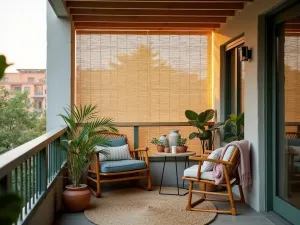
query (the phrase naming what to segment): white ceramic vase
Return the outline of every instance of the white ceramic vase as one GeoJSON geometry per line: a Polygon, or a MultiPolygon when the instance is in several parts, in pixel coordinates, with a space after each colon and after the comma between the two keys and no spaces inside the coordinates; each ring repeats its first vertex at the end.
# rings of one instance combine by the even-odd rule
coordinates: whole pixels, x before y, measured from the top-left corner
{"type": "Polygon", "coordinates": [[[167,135],[166,134],[162,134],[159,139],[167,149],[169,146],[169,142],[167,138],[167,135]]]}
{"type": "Polygon", "coordinates": [[[177,146],[177,140],[181,137],[179,133],[179,130],[170,130],[169,139],[169,145],[170,147],[175,146],[177,146]]]}

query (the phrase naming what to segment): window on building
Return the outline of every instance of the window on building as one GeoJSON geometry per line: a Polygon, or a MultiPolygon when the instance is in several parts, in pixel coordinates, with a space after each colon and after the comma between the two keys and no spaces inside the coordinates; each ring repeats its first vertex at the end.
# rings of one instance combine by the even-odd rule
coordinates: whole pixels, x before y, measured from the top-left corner
{"type": "Polygon", "coordinates": [[[22,87],[20,86],[12,86],[12,90],[15,92],[21,92],[22,91],[22,87]]]}
{"type": "MultiPolygon", "coordinates": [[[[212,107],[211,103],[212,95],[211,68],[210,64],[211,56],[211,33],[179,31],[175,32],[158,31],[146,32],[105,32],[97,34],[78,34],[76,40],[76,63],[77,67],[76,78],[76,105],[94,104],[98,106],[99,116],[112,116],[116,122],[187,122],[185,115],[185,110],[189,109],[200,112],[212,107]]],[[[170,133],[171,126],[159,126],[155,127],[139,127],[139,146],[151,146],[150,155],[154,155],[155,151],[154,147],[150,145],[151,138],[158,137],[163,133],[170,133]]],[[[180,127],[181,136],[187,137],[194,129],[189,126],[180,127]]],[[[193,140],[188,143],[191,150],[200,151],[199,140],[193,140]]],[[[120,132],[126,133],[133,142],[133,127],[130,128],[120,128],[120,132]]]]}
{"type": "Polygon", "coordinates": [[[34,77],[28,77],[28,83],[33,83],[34,81],[34,77]]]}
{"type": "Polygon", "coordinates": [[[35,95],[43,95],[43,86],[35,86],[35,95]]]}
{"type": "Polygon", "coordinates": [[[24,88],[24,92],[30,93],[30,87],[26,86],[24,88]]]}
{"type": "Polygon", "coordinates": [[[35,100],[34,105],[35,110],[41,110],[42,108],[42,101],[40,100],[35,100]]]}
{"type": "Polygon", "coordinates": [[[4,83],[7,83],[9,81],[8,77],[4,77],[3,80],[4,83]]]}

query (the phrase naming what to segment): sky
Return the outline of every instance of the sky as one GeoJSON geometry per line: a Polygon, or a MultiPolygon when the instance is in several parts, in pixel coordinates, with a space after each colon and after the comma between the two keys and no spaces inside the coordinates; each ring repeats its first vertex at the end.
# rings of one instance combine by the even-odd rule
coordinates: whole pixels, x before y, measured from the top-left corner
{"type": "Polygon", "coordinates": [[[16,69],[46,69],[46,45],[47,47],[46,38],[46,0],[0,0],[0,54],[4,54],[6,56],[9,63],[14,63],[14,65],[8,68],[5,72],[16,72],[16,69]]]}

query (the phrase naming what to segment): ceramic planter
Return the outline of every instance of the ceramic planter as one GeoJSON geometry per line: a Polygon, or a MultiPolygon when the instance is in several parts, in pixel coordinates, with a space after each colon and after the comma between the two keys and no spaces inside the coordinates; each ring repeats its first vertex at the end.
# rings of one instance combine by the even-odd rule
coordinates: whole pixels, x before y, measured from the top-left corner
{"type": "Polygon", "coordinates": [[[157,151],[160,152],[164,152],[165,146],[163,145],[157,145],[157,151]]]}
{"type": "Polygon", "coordinates": [[[177,140],[182,136],[179,134],[179,130],[172,130],[170,131],[171,133],[169,135],[169,144],[170,148],[173,146],[177,146],[177,140]]]}
{"type": "Polygon", "coordinates": [[[176,148],[176,152],[179,153],[183,153],[187,151],[188,147],[189,146],[177,146],[176,148]]]}
{"type": "Polygon", "coordinates": [[[166,148],[169,147],[169,142],[167,138],[167,135],[166,134],[162,134],[159,139],[159,141],[161,141],[166,148]]]}
{"type": "Polygon", "coordinates": [[[85,184],[80,184],[79,187],[73,187],[73,185],[68,185],[67,184],[66,189],[63,193],[62,197],[63,203],[66,209],[70,212],[79,212],[83,211],[89,206],[91,198],[91,194],[90,191],[85,184]]]}

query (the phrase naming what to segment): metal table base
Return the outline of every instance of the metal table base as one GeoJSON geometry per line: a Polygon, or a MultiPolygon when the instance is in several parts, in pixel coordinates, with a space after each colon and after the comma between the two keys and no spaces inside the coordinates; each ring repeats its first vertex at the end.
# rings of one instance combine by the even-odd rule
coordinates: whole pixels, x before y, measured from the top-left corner
{"type": "MultiPolygon", "coordinates": [[[[182,182],[182,187],[179,186],[178,177],[177,159],[177,157],[175,156],[174,155],[175,159],[176,176],[177,191],[177,195],[176,193],[163,193],[161,192],[163,180],[165,167],[166,162],[166,158],[168,157],[164,156],[164,161],[162,173],[161,178],[160,186],[159,190],[159,194],[164,195],[171,195],[184,196],[188,194],[188,192],[184,193],[185,194],[180,194],[179,191],[181,189],[189,190],[188,189],[184,187],[184,179],[182,182]]],[[[187,168],[186,165],[188,164],[189,167],[189,159],[188,161],[189,156],[186,156],[185,159],[185,169],[187,168]]]]}

